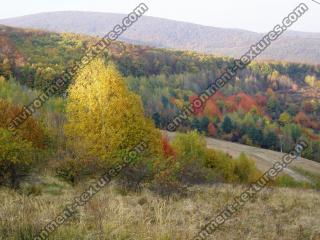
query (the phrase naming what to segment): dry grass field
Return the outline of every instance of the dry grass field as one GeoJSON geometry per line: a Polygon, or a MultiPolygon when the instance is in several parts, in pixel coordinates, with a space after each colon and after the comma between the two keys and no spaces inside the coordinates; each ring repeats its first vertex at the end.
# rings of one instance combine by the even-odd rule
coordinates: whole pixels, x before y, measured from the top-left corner
{"type": "MultiPolygon", "coordinates": [[[[199,185],[187,188],[184,195],[173,195],[169,197],[162,197],[144,187],[139,193],[125,191],[113,182],[82,207],[78,208],[76,214],[64,225],[51,234],[49,239],[56,240],[176,240],[192,239],[199,230],[245,190],[246,186],[227,184],[199,185]]],[[[263,190],[255,198],[251,200],[213,235],[210,239],[232,240],[320,240],[320,192],[315,190],[271,187],[263,190]]],[[[24,182],[22,189],[15,191],[0,187],[0,240],[32,240],[42,228],[63,211],[68,204],[81,194],[89,183],[86,180],[74,187],[54,177],[50,173],[43,171],[32,180],[24,182]]],[[[207,137],[207,147],[227,152],[235,157],[244,152],[256,161],[259,170],[266,170],[276,161],[280,160],[283,154],[271,151],[213,139],[207,137]]],[[[315,174],[320,174],[320,164],[304,159],[298,159],[286,173],[300,181],[313,181],[302,170],[315,174]]],[[[169,134],[172,139],[175,134],[169,134]]]]}
{"type": "MultiPolygon", "coordinates": [[[[244,190],[245,186],[235,186],[226,184],[207,186],[195,186],[188,189],[185,197],[172,196],[168,198],[162,198],[147,190],[143,190],[139,193],[128,193],[119,190],[115,184],[111,184],[102,191],[91,201],[86,205],[78,209],[77,214],[66,224],[52,234],[50,239],[65,240],[123,240],[127,239],[136,240],[180,240],[191,239],[198,230],[244,190]]],[[[313,190],[297,190],[281,188],[270,188],[264,190],[232,218],[223,225],[220,230],[215,233],[211,239],[232,240],[266,240],[320,240],[320,224],[319,220],[320,214],[320,193],[313,190]]],[[[46,179],[47,183],[42,189],[42,193],[38,196],[30,196],[22,195],[10,190],[0,190],[1,203],[0,208],[0,240],[6,240],[21,239],[26,240],[33,239],[35,233],[61,212],[68,203],[83,190],[84,186],[72,188],[54,179],[46,179]]]]}

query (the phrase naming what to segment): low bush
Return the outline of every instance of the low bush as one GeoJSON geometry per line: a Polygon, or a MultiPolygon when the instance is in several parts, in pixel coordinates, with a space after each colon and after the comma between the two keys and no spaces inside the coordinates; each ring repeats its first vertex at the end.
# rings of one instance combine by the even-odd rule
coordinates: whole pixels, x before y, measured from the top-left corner
{"type": "Polygon", "coordinates": [[[30,168],[30,166],[35,159],[34,157],[32,145],[31,143],[18,137],[15,137],[12,133],[7,130],[0,128],[0,185],[7,185],[13,188],[18,188],[19,186],[20,178],[26,174],[30,168]]]}
{"type": "Polygon", "coordinates": [[[234,159],[228,154],[212,149],[207,149],[205,138],[197,132],[193,131],[185,134],[179,133],[174,140],[170,143],[167,138],[164,138],[163,145],[163,156],[157,159],[152,163],[153,181],[153,186],[163,192],[172,192],[186,185],[195,184],[223,182],[234,183],[250,183],[258,179],[261,174],[255,166],[255,162],[242,153],[238,159],[234,159]]]}
{"type": "Polygon", "coordinates": [[[218,151],[210,149],[208,149],[206,158],[205,167],[212,169],[216,174],[221,176],[219,180],[219,178],[216,180],[223,182],[233,182],[237,180],[237,178],[234,174],[235,167],[235,163],[231,156],[225,153],[218,151]]]}
{"type": "Polygon", "coordinates": [[[312,181],[312,187],[318,190],[320,189],[320,174],[316,174],[312,172],[306,170],[300,167],[293,167],[293,170],[303,175],[312,181]]]}
{"type": "Polygon", "coordinates": [[[251,183],[255,181],[261,176],[261,172],[256,168],[256,165],[254,161],[250,159],[243,153],[242,152],[236,161],[235,160],[235,165],[234,174],[237,178],[240,183],[251,183]]]}
{"type": "Polygon", "coordinates": [[[297,181],[293,178],[290,176],[285,174],[280,176],[275,180],[275,184],[280,187],[295,188],[310,188],[310,184],[306,182],[297,181]]]}
{"type": "Polygon", "coordinates": [[[81,173],[81,168],[82,170],[81,164],[75,159],[71,158],[67,158],[60,162],[57,168],[56,169],[56,176],[73,185],[75,185],[79,178],[81,173]]]}

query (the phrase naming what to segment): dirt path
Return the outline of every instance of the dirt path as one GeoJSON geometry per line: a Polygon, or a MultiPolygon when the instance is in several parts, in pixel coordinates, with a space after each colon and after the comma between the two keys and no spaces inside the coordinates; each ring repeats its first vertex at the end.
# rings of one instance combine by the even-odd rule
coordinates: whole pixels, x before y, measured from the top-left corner
{"type": "MultiPolygon", "coordinates": [[[[275,162],[280,161],[284,155],[284,153],[277,152],[269,150],[248,146],[236,143],[229,142],[212,138],[206,138],[208,148],[220,150],[229,154],[234,157],[238,157],[240,154],[242,152],[251,157],[255,161],[258,168],[262,171],[267,171],[275,162]]],[[[299,158],[292,163],[289,168],[285,169],[284,172],[292,177],[296,180],[310,182],[310,180],[298,172],[294,171],[292,167],[299,167],[303,169],[313,173],[320,174],[320,165],[319,163],[302,158],[299,158]]],[[[174,138],[175,133],[167,132],[170,139],[174,138]]]]}

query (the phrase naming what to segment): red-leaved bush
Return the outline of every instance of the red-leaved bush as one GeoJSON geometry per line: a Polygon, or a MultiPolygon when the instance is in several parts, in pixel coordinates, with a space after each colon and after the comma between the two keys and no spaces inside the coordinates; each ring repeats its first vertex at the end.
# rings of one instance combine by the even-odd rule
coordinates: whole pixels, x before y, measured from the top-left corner
{"type": "Polygon", "coordinates": [[[171,157],[175,157],[175,153],[171,145],[170,144],[169,139],[167,135],[164,135],[162,138],[162,148],[164,156],[167,158],[173,156],[171,157]]]}

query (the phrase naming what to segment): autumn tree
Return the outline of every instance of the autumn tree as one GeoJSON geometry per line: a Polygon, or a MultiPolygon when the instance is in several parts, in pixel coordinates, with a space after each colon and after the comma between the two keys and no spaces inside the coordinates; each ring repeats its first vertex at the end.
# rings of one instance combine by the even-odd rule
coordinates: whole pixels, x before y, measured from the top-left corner
{"type": "Polygon", "coordinates": [[[299,112],[295,118],[294,119],[295,122],[303,126],[308,127],[310,124],[310,120],[308,116],[303,112],[299,112]]]}
{"type": "Polygon", "coordinates": [[[273,89],[277,90],[279,86],[279,85],[278,81],[280,77],[280,75],[278,71],[274,71],[268,76],[268,80],[269,80],[271,84],[273,89]]]}
{"type": "Polygon", "coordinates": [[[30,117],[14,131],[9,131],[8,128],[10,121],[15,118],[18,113],[23,110],[20,107],[14,106],[5,101],[0,100],[0,184],[8,184],[12,187],[15,188],[19,187],[19,181],[22,176],[27,174],[30,169],[30,167],[35,161],[46,145],[47,138],[41,125],[34,119],[30,117]]]}
{"type": "Polygon", "coordinates": [[[158,154],[161,150],[161,136],[159,131],[155,129],[152,120],[146,119],[140,97],[129,91],[122,77],[113,64],[105,65],[104,61],[100,59],[96,59],[91,62],[78,73],[74,84],[68,89],[68,100],[66,110],[68,122],[65,127],[66,133],[70,144],[77,153],[101,163],[103,167],[108,167],[112,166],[137,145],[143,142],[147,144],[148,148],[143,154],[158,154]]]}
{"type": "MultiPolygon", "coordinates": [[[[40,123],[32,117],[28,117],[22,124],[15,128],[14,132],[24,140],[26,140],[32,143],[33,147],[40,149],[45,149],[46,145],[48,139],[40,123]]],[[[5,101],[0,99],[0,128],[6,129],[10,126],[10,122],[15,119],[17,115],[23,111],[23,108],[13,105],[5,101]]]]}
{"type": "Polygon", "coordinates": [[[21,175],[26,173],[27,169],[34,160],[33,153],[34,149],[32,147],[32,143],[22,139],[13,135],[13,133],[5,129],[0,128],[0,185],[7,183],[13,188],[17,188],[19,185],[19,179],[21,175]]]}
{"type": "Polygon", "coordinates": [[[283,112],[280,116],[279,119],[279,123],[282,125],[286,125],[290,123],[291,123],[291,117],[287,112],[283,112]]]}
{"type": "Polygon", "coordinates": [[[312,76],[308,75],[305,77],[305,82],[311,87],[318,87],[319,85],[318,81],[317,80],[316,76],[312,76]]]}
{"type": "Polygon", "coordinates": [[[215,137],[217,133],[217,130],[214,124],[213,123],[209,123],[208,128],[208,132],[210,136],[215,137]]]}

